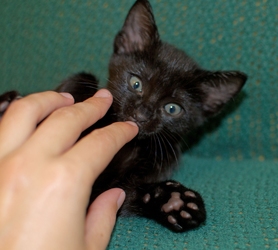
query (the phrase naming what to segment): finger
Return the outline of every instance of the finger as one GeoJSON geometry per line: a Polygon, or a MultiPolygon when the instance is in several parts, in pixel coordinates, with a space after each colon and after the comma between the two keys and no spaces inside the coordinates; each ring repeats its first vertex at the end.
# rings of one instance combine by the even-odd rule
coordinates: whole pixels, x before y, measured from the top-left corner
{"type": "Polygon", "coordinates": [[[103,128],[95,130],[81,140],[72,148],[67,152],[66,152],[64,156],[71,165],[80,166],[80,172],[85,177],[84,181],[88,181],[89,183],[93,183],[98,176],[102,172],[112,159],[114,156],[123,146],[125,144],[131,140],[136,136],[138,132],[138,128],[136,124],[131,122],[117,122],[103,128]]]}
{"type": "Polygon", "coordinates": [[[106,249],[110,239],[115,223],[116,219],[116,215],[118,210],[122,204],[125,198],[125,194],[123,190],[116,188],[107,191],[101,194],[92,204],[87,215],[85,227],[85,237],[86,249],[106,249]]]}
{"type": "Polygon", "coordinates": [[[30,95],[14,102],[10,105],[1,121],[0,126],[0,148],[1,156],[15,149],[23,144],[30,136],[34,131],[39,123],[53,111],[62,107],[70,105],[74,103],[74,99],[70,94],[66,93],[61,94],[51,91],[46,92],[38,93],[30,95]]]}
{"type": "Polygon", "coordinates": [[[51,114],[39,127],[34,134],[32,141],[30,141],[33,145],[37,145],[36,149],[38,153],[42,152],[40,153],[51,155],[58,155],[62,153],[73,145],[79,137],[82,132],[101,118],[103,117],[111,105],[113,98],[110,92],[107,90],[102,89],[96,93],[93,97],[88,99],[84,102],[78,103],[69,107],[62,108],[51,114]]]}

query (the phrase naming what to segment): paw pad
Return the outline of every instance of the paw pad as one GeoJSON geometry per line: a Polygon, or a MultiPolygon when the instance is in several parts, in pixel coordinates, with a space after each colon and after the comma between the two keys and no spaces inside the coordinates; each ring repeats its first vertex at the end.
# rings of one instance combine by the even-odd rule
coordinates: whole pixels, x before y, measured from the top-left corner
{"type": "Polygon", "coordinates": [[[188,197],[196,198],[196,194],[194,192],[190,191],[186,191],[185,193],[184,191],[184,195],[188,197]]]}
{"type": "Polygon", "coordinates": [[[168,217],[168,222],[172,224],[177,224],[177,220],[171,215],[169,216],[168,217]]]}
{"type": "Polygon", "coordinates": [[[142,210],[147,217],[152,218],[156,220],[170,229],[177,232],[181,232],[198,227],[201,223],[205,221],[206,217],[204,204],[202,199],[200,195],[196,192],[185,187],[181,183],[169,180],[164,182],[156,184],[157,185],[152,184],[151,188],[145,190],[141,197],[141,202],[142,210]]]}
{"type": "MultiPolygon", "coordinates": [[[[163,205],[161,209],[163,212],[168,213],[174,211],[180,211],[180,213],[179,213],[182,218],[186,220],[190,220],[192,219],[192,215],[188,212],[183,209],[184,207],[185,202],[181,199],[181,193],[177,192],[172,192],[171,195],[171,197],[166,204],[163,205]]],[[[176,226],[180,226],[178,224],[177,217],[176,219],[173,215],[169,215],[167,218],[169,223],[170,223],[176,226]]],[[[190,202],[186,204],[186,207],[192,210],[197,211],[199,210],[198,206],[194,203],[192,202],[190,202]]],[[[196,198],[196,194],[194,192],[190,191],[185,191],[184,194],[187,197],[192,198],[196,198]]]]}
{"type": "Polygon", "coordinates": [[[187,212],[182,210],[180,213],[181,217],[183,217],[185,219],[192,219],[192,216],[187,212]]]}
{"type": "Polygon", "coordinates": [[[180,193],[176,192],[172,192],[171,195],[171,197],[167,203],[162,206],[162,211],[163,211],[167,213],[173,210],[179,211],[180,209],[184,204],[183,200],[181,200],[180,193]]]}
{"type": "Polygon", "coordinates": [[[168,186],[170,186],[179,187],[181,184],[178,182],[173,182],[169,181],[165,184],[168,186]]]}
{"type": "Polygon", "coordinates": [[[199,209],[197,205],[194,203],[189,203],[188,202],[187,207],[193,210],[198,210],[199,209]]]}
{"type": "Polygon", "coordinates": [[[147,193],[143,198],[143,202],[146,204],[150,201],[151,197],[149,193],[147,193]]]}

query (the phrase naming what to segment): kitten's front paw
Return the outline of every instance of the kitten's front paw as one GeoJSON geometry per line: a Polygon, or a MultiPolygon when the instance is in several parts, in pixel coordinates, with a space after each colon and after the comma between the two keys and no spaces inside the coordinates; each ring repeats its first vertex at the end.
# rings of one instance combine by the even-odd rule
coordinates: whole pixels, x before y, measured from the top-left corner
{"type": "Polygon", "coordinates": [[[206,215],[204,203],[200,195],[196,192],[185,187],[179,183],[175,181],[168,181],[157,184],[157,187],[150,192],[146,194],[143,198],[143,202],[148,208],[152,210],[149,215],[159,222],[173,231],[180,232],[195,228],[205,221],[206,215]]]}
{"type": "Polygon", "coordinates": [[[0,96],[0,119],[4,113],[7,109],[11,102],[20,98],[22,97],[18,94],[18,92],[16,91],[10,91],[5,93],[1,95],[0,96]]]}

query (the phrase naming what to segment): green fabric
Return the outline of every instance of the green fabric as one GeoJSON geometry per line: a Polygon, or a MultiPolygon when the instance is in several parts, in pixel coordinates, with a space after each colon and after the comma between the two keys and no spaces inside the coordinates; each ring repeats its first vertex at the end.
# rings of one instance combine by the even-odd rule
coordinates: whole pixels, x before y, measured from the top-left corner
{"type": "MultiPolygon", "coordinates": [[[[190,187],[200,191],[206,201],[208,216],[206,225],[197,230],[182,234],[175,234],[144,218],[119,219],[108,249],[278,249],[277,195],[278,184],[278,97],[277,73],[278,51],[278,7],[276,0],[213,0],[151,0],[160,33],[163,39],[185,50],[204,67],[210,69],[238,69],[249,74],[249,79],[242,94],[229,105],[224,113],[194,135],[194,143],[188,141],[188,148],[181,162],[181,168],[174,177],[190,187]]],[[[22,94],[51,89],[67,76],[83,70],[94,72],[104,86],[107,76],[107,68],[109,57],[112,51],[113,38],[120,28],[133,0],[50,0],[46,1],[28,0],[1,0],[0,9],[0,92],[17,88],[22,94]]]]}
{"type": "Polygon", "coordinates": [[[232,162],[228,160],[216,161],[213,159],[200,159],[196,157],[192,157],[184,156],[183,163],[186,167],[186,170],[181,170],[174,175],[176,179],[201,192],[206,203],[208,217],[206,225],[199,229],[182,234],[175,234],[170,232],[166,229],[146,219],[132,218],[119,219],[110,245],[110,249],[187,249],[194,249],[198,250],[207,249],[221,249],[225,250],[242,249],[278,249],[278,219],[277,215],[278,197],[275,193],[277,189],[277,164],[271,161],[263,162],[250,160],[246,160],[239,162],[232,162]]]}

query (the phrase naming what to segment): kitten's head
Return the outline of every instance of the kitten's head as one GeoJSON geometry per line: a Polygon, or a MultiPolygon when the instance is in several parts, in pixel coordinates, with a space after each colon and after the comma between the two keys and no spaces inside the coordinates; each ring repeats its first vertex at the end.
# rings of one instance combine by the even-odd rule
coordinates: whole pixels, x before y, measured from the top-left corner
{"type": "Polygon", "coordinates": [[[216,114],[221,110],[223,106],[241,90],[246,80],[246,76],[242,73],[234,71],[218,72],[210,72],[202,69],[190,58],[182,51],[172,46],[161,41],[159,35],[155,22],[150,4],[147,0],[138,0],[133,6],[130,11],[121,30],[116,37],[114,43],[114,52],[111,59],[109,67],[109,77],[108,88],[112,93],[114,97],[113,109],[117,115],[117,120],[122,121],[128,120],[136,122],[140,128],[139,137],[144,137],[159,133],[181,134],[190,131],[193,127],[201,125],[207,118],[216,114]]]}

